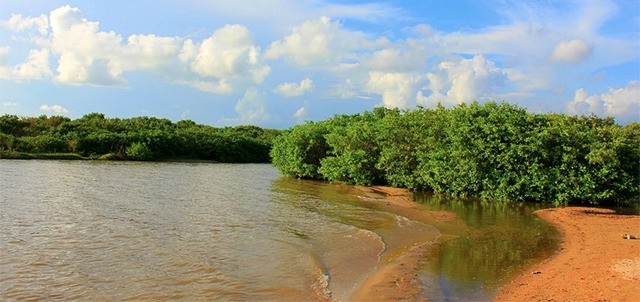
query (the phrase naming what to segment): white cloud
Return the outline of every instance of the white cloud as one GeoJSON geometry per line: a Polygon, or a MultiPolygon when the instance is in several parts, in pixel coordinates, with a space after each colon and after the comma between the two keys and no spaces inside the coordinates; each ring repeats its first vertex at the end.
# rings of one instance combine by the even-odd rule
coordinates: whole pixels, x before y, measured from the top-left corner
{"type": "Polygon", "coordinates": [[[264,95],[254,88],[249,88],[251,89],[247,89],[243,97],[239,99],[235,106],[235,110],[238,115],[238,119],[231,119],[234,121],[242,123],[251,124],[256,124],[267,121],[269,118],[267,111],[267,107],[266,102],[264,99],[264,95]]]}
{"type": "Polygon", "coordinates": [[[609,88],[609,92],[601,95],[603,101],[606,113],[613,116],[618,116],[631,115],[636,118],[640,118],[640,81],[636,80],[629,82],[626,87],[617,89],[609,88]]]}
{"type": "Polygon", "coordinates": [[[151,70],[158,69],[171,63],[175,58],[181,49],[181,39],[176,37],[162,37],[151,34],[149,35],[132,35],[127,38],[127,43],[123,49],[124,53],[113,61],[113,66],[118,70],[124,71],[129,70],[138,70],[142,69],[151,70]]]}
{"type": "Polygon", "coordinates": [[[190,70],[200,79],[184,81],[190,85],[205,92],[218,93],[231,93],[236,87],[262,83],[271,71],[270,67],[262,61],[259,47],[253,44],[253,37],[251,33],[245,26],[237,25],[227,25],[217,30],[208,38],[198,45],[189,40],[185,41],[179,55],[179,60],[184,64],[189,64],[190,70]]]}
{"type": "Polygon", "coordinates": [[[30,50],[28,58],[26,62],[17,66],[14,71],[15,77],[19,79],[40,79],[45,76],[50,76],[52,73],[49,67],[49,51],[46,49],[42,49],[40,50],[30,50]]]}
{"type": "Polygon", "coordinates": [[[300,122],[305,120],[307,116],[307,111],[306,107],[301,107],[294,113],[294,117],[300,122]]]}
{"type": "Polygon", "coordinates": [[[327,17],[321,17],[320,19],[312,21],[307,21],[298,27],[294,28],[291,34],[282,40],[271,43],[265,54],[266,58],[275,59],[283,57],[297,65],[303,66],[330,67],[349,60],[356,60],[358,57],[357,51],[361,50],[374,48],[377,45],[385,43],[386,41],[369,41],[364,34],[360,32],[345,30],[339,22],[332,21],[327,17]]]}
{"type": "Polygon", "coordinates": [[[567,106],[568,113],[585,115],[593,113],[593,114],[611,116],[625,120],[638,120],[640,117],[640,81],[634,80],[627,83],[626,87],[615,89],[610,87],[607,93],[588,95],[585,89],[581,88],[576,90],[574,98],[567,106]]]}
{"type": "Polygon", "coordinates": [[[260,58],[260,51],[258,47],[253,44],[253,38],[249,30],[245,26],[234,24],[236,25],[227,25],[213,33],[212,36],[204,40],[200,45],[194,61],[191,67],[193,71],[202,76],[210,76],[220,79],[232,77],[240,75],[252,75],[256,83],[260,83],[269,72],[269,67],[261,63],[260,58]]]}
{"type": "Polygon", "coordinates": [[[38,80],[51,75],[52,73],[49,67],[49,51],[46,49],[36,50],[34,49],[30,50],[26,62],[18,64],[12,67],[6,65],[6,55],[10,52],[10,48],[4,47],[0,49],[0,79],[15,80],[15,81],[32,80],[38,80]]]}
{"type": "Polygon", "coordinates": [[[292,97],[304,95],[306,92],[310,91],[313,87],[313,80],[309,78],[305,78],[298,83],[289,82],[283,83],[279,85],[275,88],[274,92],[285,97],[292,97]]]}
{"type": "Polygon", "coordinates": [[[458,61],[446,61],[441,63],[433,70],[426,75],[428,83],[425,88],[432,93],[426,97],[422,91],[418,92],[418,103],[422,105],[433,106],[440,102],[451,105],[474,101],[480,98],[493,97],[494,89],[503,85],[507,78],[506,73],[495,65],[493,61],[488,60],[481,55],[477,55],[469,59],[461,59],[458,61]]]}
{"type": "Polygon", "coordinates": [[[601,26],[612,18],[618,9],[616,2],[605,0],[594,1],[571,1],[566,3],[542,1],[504,1],[493,3],[495,11],[504,15],[508,18],[499,25],[481,28],[473,31],[448,33],[438,33],[447,52],[490,55],[498,57],[505,71],[509,70],[510,80],[518,73],[524,76],[515,83],[519,92],[535,94],[541,90],[561,91],[570,89],[567,79],[576,80],[583,78],[585,73],[636,60],[640,51],[640,45],[637,41],[637,34],[619,35],[605,34],[601,26]],[[566,65],[550,63],[562,63],[577,64],[576,68],[568,69],[566,65]]]}
{"type": "Polygon", "coordinates": [[[34,29],[42,35],[47,34],[49,26],[48,18],[44,15],[40,15],[39,17],[24,17],[20,14],[12,14],[11,18],[1,24],[8,29],[16,32],[20,32],[29,30],[34,29]]]}
{"type": "Polygon", "coordinates": [[[224,94],[232,92],[239,86],[245,86],[262,83],[270,73],[270,67],[262,62],[260,48],[253,44],[253,36],[247,28],[241,25],[227,25],[217,30],[208,38],[199,43],[179,37],[165,37],[152,34],[132,34],[124,40],[120,34],[100,30],[99,23],[87,20],[79,9],[67,5],[51,11],[50,22],[52,31],[50,45],[54,53],[58,55],[57,73],[55,80],[60,83],[75,85],[124,86],[126,81],[122,78],[124,72],[145,70],[156,73],[168,80],[195,88],[209,93],[224,94]]]}
{"type": "Polygon", "coordinates": [[[405,108],[413,106],[415,103],[415,85],[419,82],[420,78],[414,75],[406,73],[397,73],[369,72],[369,81],[365,89],[368,92],[382,95],[382,102],[385,107],[390,108],[405,108]]]}
{"type": "Polygon", "coordinates": [[[50,22],[52,31],[51,44],[52,50],[61,56],[58,62],[56,81],[66,84],[86,84],[106,86],[121,84],[123,80],[119,78],[122,71],[116,68],[111,63],[123,53],[121,42],[122,38],[113,32],[99,31],[99,23],[86,20],[79,9],[67,5],[54,10],[50,14],[50,22]]]}
{"type": "Polygon", "coordinates": [[[587,115],[592,113],[601,115],[604,111],[604,108],[601,97],[598,95],[591,95],[590,97],[584,88],[581,88],[575,91],[574,99],[568,104],[567,109],[570,113],[574,114],[587,115]]]}
{"type": "Polygon", "coordinates": [[[44,104],[39,107],[40,111],[57,113],[59,114],[62,113],[68,113],[68,110],[60,105],[53,105],[51,106],[44,104]]]}
{"type": "Polygon", "coordinates": [[[585,41],[578,39],[574,39],[572,40],[564,40],[559,42],[554,49],[551,58],[552,61],[562,63],[570,63],[572,64],[579,63],[587,59],[591,54],[593,50],[585,41]]]}

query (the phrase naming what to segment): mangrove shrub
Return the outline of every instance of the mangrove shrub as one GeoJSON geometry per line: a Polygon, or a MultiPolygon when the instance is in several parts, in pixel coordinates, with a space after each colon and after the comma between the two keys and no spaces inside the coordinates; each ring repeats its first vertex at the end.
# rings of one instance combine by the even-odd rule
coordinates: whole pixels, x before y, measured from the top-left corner
{"type": "Polygon", "coordinates": [[[271,152],[272,162],[283,174],[295,177],[327,180],[351,184],[368,185],[377,184],[456,195],[520,201],[526,200],[557,203],[620,204],[638,200],[640,192],[640,127],[638,123],[622,126],[618,125],[610,118],[568,116],[561,114],[535,114],[513,104],[491,102],[484,104],[475,103],[449,108],[403,110],[379,108],[361,114],[339,115],[324,121],[295,126],[276,139],[271,152]]]}

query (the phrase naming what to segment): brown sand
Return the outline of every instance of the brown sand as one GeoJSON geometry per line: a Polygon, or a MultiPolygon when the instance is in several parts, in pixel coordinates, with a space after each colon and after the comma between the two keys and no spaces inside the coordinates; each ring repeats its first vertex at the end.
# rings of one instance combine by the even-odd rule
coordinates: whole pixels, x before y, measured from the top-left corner
{"type": "MultiPolygon", "coordinates": [[[[616,215],[613,211],[604,209],[579,207],[568,207],[542,210],[534,213],[556,226],[563,234],[560,250],[549,259],[535,265],[501,289],[495,298],[496,301],[640,301],[640,216],[616,215]],[[634,235],[637,239],[623,239],[624,234],[634,235]]],[[[394,260],[382,265],[350,298],[354,301],[417,301],[426,300],[421,295],[425,289],[418,279],[419,259],[433,247],[434,242],[417,242],[410,246],[406,246],[394,260]]],[[[373,198],[383,196],[380,204],[406,217],[421,221],[426,220],[435,225],[441,224],[450,229],[457,226],[461,229],[465,227],[453,213],[441,211],[425,211],[416,204],[407,190],[383,187],[364,188],[358,187],[360,191],[373,198]]],[[[439,242],[447,239],[442,237],[439,242]]]]}
{"type": "Polygon", "coordinates": [[[540,217],[556,226],[564,234],[560,250],[548,260],[534,266],[501,289],[495,299],[497,301],[640,301],[640,216],[615,215],[611,210],[592,208],[568,207],[542,210],[536,212],[540,217]],[[631,234],[639,239],[624,239],[622,234],[631,234]]]}

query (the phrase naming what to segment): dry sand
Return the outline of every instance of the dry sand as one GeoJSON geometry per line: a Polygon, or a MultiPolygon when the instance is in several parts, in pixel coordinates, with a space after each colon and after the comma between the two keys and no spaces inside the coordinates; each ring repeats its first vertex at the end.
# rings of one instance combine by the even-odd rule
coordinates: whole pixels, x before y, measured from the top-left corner
{"type": "Polygon", "coordinates": [[[535,213],[555,226],[564,234],[560,250],[548,260],[534,266],[501,289],[495,299],[497,301],[640,301],[640,239],[624,239],[622,234],[629,234],[640,238],[640,216],[616,215],[611,210],[577,207],[568,207],[540,210],[535,213]]]}

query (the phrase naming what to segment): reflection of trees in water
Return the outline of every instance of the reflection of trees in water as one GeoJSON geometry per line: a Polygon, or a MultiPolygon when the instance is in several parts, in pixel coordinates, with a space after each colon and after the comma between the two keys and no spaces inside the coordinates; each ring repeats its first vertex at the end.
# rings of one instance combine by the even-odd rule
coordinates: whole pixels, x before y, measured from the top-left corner
{"type": "Polygon", "coordinates": [[[539,204],[507,202],[489,202],[478,199],[469,199],[453,198],[441,195],[417,194],[415,199],[420,203],[434,209],[454,212],[462,220],[472,228],[469,232],[443,244],[438,251],[438,261],[432,264],[437,273],[451,282],[450,286],[460,286],[464,283],[479,283],[484,287],[495,288],[535,260],[547,256],[557,248],[557,231],[531,213],[543,206],[539,204]]]}
{"type": "MultiPolygon", "coordinates": [[[[434,251],[437,256],[431,259],[426,259],[440,280],[447,280],[449,287],[461,287],[455,290],[475,290],[479,287],[484,288],[494,288],[532,262],[554,251],[557,243],[557,231],[531,213],[543,207],[539,204],[499,202],[489,202],[478,199],[452,198],[448,196],[423,193],[416,193],[414,198],[427,210],[438,210],[452,212],[470,228],[462,234],[456,231],[457,238],[445,242],[434,251]]],[[[357,193],[352,187],[320,181],[302,180],[283,177],[272,182],[272,200],[327,218],[327,222],[344,224],[370,230],[389,227],[396,223],[394,215],[388,215],[368,202],[357,198],[357,193]]],[[[442,233],[447,234],[447,230],[443,228],[442,233]]]]}
{"type": "Polygon", "coordinates": [[[391,215],[387,215],[362,201],[357,196],[356,191],[353,187],[321,181],[309,180],[302,180],[283,177],[272,182],[272,199],[276,202],[288,204],[311,213],[315,213],[327,218],[332,222],[353,226],[361,229],[374,230],[383,227],[387,227],[395,223],[395,216],[391,215]]]}

